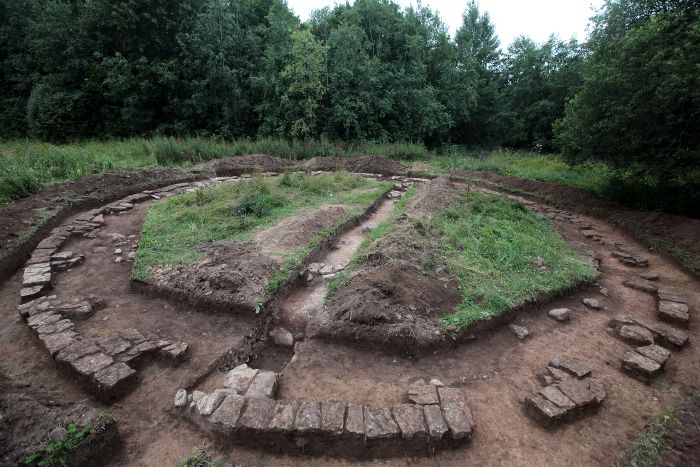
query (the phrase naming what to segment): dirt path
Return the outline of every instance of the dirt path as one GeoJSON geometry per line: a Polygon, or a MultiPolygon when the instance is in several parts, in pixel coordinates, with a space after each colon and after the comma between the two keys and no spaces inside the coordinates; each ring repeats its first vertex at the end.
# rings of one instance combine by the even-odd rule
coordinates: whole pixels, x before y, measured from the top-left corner
{"type": "MultiPolygon", "coordinates": [[[[609,298],[601,296],[596,286],[524,311],[515,321],[531,330],[531,337],[521,342],[505,326],[454,347],[413,357],[312,340],[298,343],[294,360],[285,350],[273,355],[284,369],[278,398],[306,400],[342,399],[347,402],[389,404],[402,401],[409,383],[419,378],[438,378],[447,384],[465,388],[477,426],[472,443],[460,449],[436,453],[430,460],[403,458],[361,463],[369,465],[470,465],[608,465],[642,427],[646,419],[674,405],[689,388],[697,387],[697,376],[700,372],[700,354],[695,343],[700,333],[694,318],[689,326],[690,345],[672,355],[664,374],[647,386],[620,372],[620,358],[632,348],[607,332],[609,318],[620,311],[656,322],[655,302],[652,295],[625,287],[623,281],[641,270],[623,265],[609,254],[615,241],[643,251],[643,246],[610,224],[581,215],[582,221],[593,224],[607,242],[606,246],[583,237],[579,227],[564,218],[552,222],[569,242],[584,242],[601,257],[601,284],[609,290],[609,298]],[[543,430],[524,415],[522,401],[540,389],[535,375],[552,358],[563,354],[575,356],[590,364],[597,378],[604,380],[609,395],[599,412],[552,431],[543,430]],[[574,313],[570,322],[562,325],[547,316],[548,309],[567,306],[574,313]],[[606,309],[591,312],[580,303],[583,297],[597,297],[606,309]]],[[[244,318],[193,310],[167,300],[135,294],[129,289],[130,261],[115,262],[114,248],[122,248],[125,259],[134,246],[142,225],[145,206],[139,205],[129,214],[108,217],[98,237],[73,240],[62,248],[87,255],[84,263],[72,271],[61,273],[53,284],[57,295],[96,293],[106,300],[107,306],[76,326],[85,335],[98,339],[129,326],[190,343],[190,358],[178,367],[154,360],[139,367],[139,384],[112,409],[126,445],[121,455],[113,461],[115,465],[175,465],[198,447],[209,446],[212,453],[239,465],[346,465],[358,463],[342,459],[280,456],[243,448],[221,450],[193,425],[176,417],[172,409],[173,393],[186,381],[197,376],[207,364],[248,333],[253,322],[244,318]],[[113,240],[114,232],[126,237],[113,240]]],[[[83,389],[58,370],[16,311],[22,273],[17,273],[0,286],[0,347],[5,358],[0,359],[0,373],[61,393],[68,400],[89,399],[83,389]]],[[[650,270],[659,274],[661,285],[683,290],[690,298],[691,313],[700,309],[700,282],[661,255],[649,251],[650,270]]],[[[323,284],[318,282],[293,294],[285,305],[288,322],[301,324],[323,298],[323,284]]],[[[349,231],[327,261],[331,264],[344,263],[366,234],[360,227],[349,231]]],[[[386,203],[371,222],[376,222],[391,211],[391,203],[386,203]]]]}

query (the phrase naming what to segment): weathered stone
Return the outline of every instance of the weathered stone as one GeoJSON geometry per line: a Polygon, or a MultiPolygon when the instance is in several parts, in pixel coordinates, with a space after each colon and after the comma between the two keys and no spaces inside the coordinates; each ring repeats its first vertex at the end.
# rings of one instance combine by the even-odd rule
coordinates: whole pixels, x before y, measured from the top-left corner
{"type": "Polygon", "coordinates": [[[245,397],[238,395],[228,395],[209,418],[209,422],[219,431],[229,434],[235,429],[245,404],[245,397]]]}
{"type": "Polygon", "coordinates": [[[429,384],[438,387],[444,387],[445,385],[441,380],[436,378],[432,378],[431,380],[430,378],[429,384]]]}
{"type": "Polygon", "coordinates": [[[528,337],[530,333],[528,329],[522,326],[519,326],[514,324],[510,324],[509,327],[512,332],[519,338],[517,339],[523,340],[528,337]]]}
{"type": "Polygon", "coordinates": [[[412,404],[402,404],[393,407],[391,409],[393,417],[397,424],[400,430],[402,438],[407,439],[421,439],[429,437],[425,425],[423,410],[419,406],[412,404]]]}
{"type": "Polygon", "coordinates": [[[449,429],[442,415],[441,410],[439,405],[424,405],[423,409],[427,430],[431,438],[436,439],[442,439],[449,429]]]}
{"type": "Polygon", "coordinates": [[[639,274],[638,273],[638,277],[648,280],[653,281],[657,281],[659,278],[658,274],[653,272],[644,272],[639,274]]]}
{"type": "Polygon", "coordinates": [[[53,311],[54,310],[50,310],[43,313],[33,315],[28,318],[27,323],[32,329],[36,329],[41,326],[54,323],[60,321],[62,318],[60,314],[53,311]]]}
{"type": "Polygon", "coordinates": [[[657,375],[661,370],[661,365],[655,361],[635,351],[632,351],[625,354],[622,363],[622,370],[634,377],[641,380],[648,381],[657,375]]]}
{"type": "Polygon", "coordinates": [[[132,347],[132,344],[119,336],[118,333],[99,342],[100,347],[109,355],[114,356],[126,351],[132,347]]]}
{"type": "Polygon", "coordinates": [[[362,405],[348,404],[345,421],[345,427],[344,432],[346,436],[353,437],[364,437],[365,433],[364,426],[364,410],[362,405]]]}
{"type": "Polygon", "coordinates": [[[339,436],[342,435],[344,424],[346,406],[345,402],[333,400],[329,401],[323,401],[321,404],[321,430],[326,433],[339,436]]]}
{"type": "Polygon", "coordinates": [[[299,405],[294,423],[294,429],[300,433],[315,432],[321,430],[321,404],[318,402],[302,401],[299,405]]]}
{"type": "Polygon", "coordinates": [[[98,371],[94,374],[94,378],[100,390],[108,394],[114,395],[122,393],[132,385],[132,381],[136,378],[136,371],[131,368],[127,365],[121,362],[116,362],[109,366],[98,371]]]}
{"type": "Polygon", "coordinates": [[[291,431],[293,428],[296,414],[300,404],[296,401],[278,401],[273,410],[271,419],[268,428],[274,431],[291,431]]]}
{"type": "Polygon", "coordinates": [[[538,394],[533,397],[526,400],[526,408],[528,413],[542,423],[548,425],[555,423],[563,417],[565,412],[555,404],[539,394],[538,394]]]}
{"type": "MultiPolygon", "coordinates": [[[[551,366],[547,366],[546,370],[554,381],[560,381],[572,378],[572,375],[566,371],[551,366]]],[[[548,385],[550,384],[545,384],[548,385]]]]}
{"type": "Polygon", "coordinates": [[[85,300],[76,300],[72,302],[65,302],[57,304],[57,308],[65,317],[72,319],[83,320],[88,318],[93,315],[95,309],[89,301],[85,300]]]}
{"type": "Polygon", "coordinates": [[[680,347],[684,346],[687,342],[689,338],[688,333],[681,330],[658,323],[652,323],[638,318],[634,318],[628,315],[620,314],[611,319],[610,326],[619,331],[622,325],[638,325],[650,330],[656,340],[658,339],[680,347]]]}
{"type": "Polygon", "coordinates": [[[98,371],[111,365],[114,361],[110,356],[100,352],[96,354],[86,356],[72,362],[71,365],[77,372],[85,376],[90,377],[94,375],[98,371]]]}
{"type": "Polygon", "coordinates": [[[249,387],[253,379],[257,374],[259,370],[250,368],[247,364],[242,364],[229,371],[227,375],[227,379],[223,386],[236,390],[240,394],[245,394],[249,387]]]}
{"type": "Polygon", "coordinates": [[[663,367],[670,356],[671,352],[664,348],[657,345],[649,345],[635,349],[636,352],[644,356],[653,360],[657,363],[662,367],[663,367]]]}
{"type": "Polygon", "coordinates": [[[648,280],[644,279],[640,277],[632,277],[624,281],[624,285],[631,288],[647,292],[653,293],[658,290],[658,285],[648,280]]]}
{"type": "Polygon", "coordinates": [[[365,406],[364,411],[365,435],[368,440],[377,439],[383,439],[395,437],[399,436],[399,428],[392,418],[390,409],[377,407],[365,406]]]}
{"type": "Polygon", "coordinates": [[[319,272],[322,276],[325,275],[329,275],[334,273],[332,265],[324,265],[324,266],[320,268],[319,272]]]}
{"type": "Polygon", "coordinates": [[[602,309],[602,306],[598,300],[594,298],[584,298],[582,301],[583,304],[588,307],[593,309],[598,310],[602,309]]]}
{"type": "Polygon", "coordinates": [[[654,338],[652,333],[647,328],[637,325],[623,325],[618,329],[618,334],[621,339],[634,345],[646,345],[654,343],[654,338]]]}
{"type": "Polygon", "coordinates": [[[593,392],[588,389],[588,381],[571,378],[560,382],[557,387],[567,397],[578,407],[583,407],[593,402],[596,398],[593,392]]]}
{"type": "Polygon", "coordinates": [[[450,436],[455,440],[459,439],[470,438],[474,427],[473,417],[471,412],[468,407],[457,402],[451,402],[447,401],[441,403],[442,415],[449,428],[450,436]]]}
{"type": "Polygon", "coordinates": [[[603,237],[601,233],[592,229],[584,229],[580,232],[587,238],[598,238],[603,237]]]}
{"type": "Polygon", "coordinates": [[[118,332],[119,336],[135,345],[140,343],[146,340],[147,338],[137,330],[133,328],[129,328],[118,332]]]}
{"type": "Polygon", "coordinates": [[[65,319],[59,320],[53,323],[48,324],[44,324],[36,328],[36,332],[39,334],[51,334],[55,333],[60,332],[74,328],[74,324],[72,321],[65,319]]]}
{"type": "Polygon", "coordinates": [[[658,311],[659,317],[663,320],[687,325],[689,318],[689,309],[687,305],[683,303],[661,300],[658,304],[658,311]]]}
{"type": "Polygon", "coordinates": [[[415,382],[409,386],[408,395],[408,399],[411,403],[422,405],[433,404],[437,404],[439,401],[436,387],[432,385],[427,385],[421,380],[416,382],[415,382]]]}
{"type": "Polygon", "coordinates": [[[92,341],[81,339],[73,340],[73,343],[62,349],[56,354],[55,359],[59,362],[66,363],[70,363],[87,356],[99,353],[100,349],[92,341]]]}
{"type": "Polygon", "coordinates": [[[570,357],[560,357],[554,359],[550,361],[550,367],[556,368],[564,370],[580,378],[590,375],[592,370],[587,364],[580,360],[576,358],[570,357]]]}
{"type": "Polygon", "coordinates": [[[184,342],[173,343],[169,345],[163,346],[159,345],[159,341],[156,341],[156,346],[160,348],[161,353],[170,358],[177,360],[182,358],[186,353],[189,346],[188,343],[184,342]]]}
{"type": "Polygon", "coordinates": [[[538,391],[542,396],[549,400],[563,410],[567,411],[574,408],[575,406],[574,402],[561,392],[557,387],[553,386],[548,386],[538,391]]]}
{"type": "Polygon", "coordinates": [[[71,330],[67,330],[62,332],[53,334],[44,334],[39,336],[44,345],[52,356],[55,356],[57,352],[73,343],[78,334],[71,330]]]}
{"type": "Polygon", "coordinates": [[[606,396],[606,391],[604,386],[602,382],[596,378],[591,377],[587,377],[582,381],[586,382],[588,390],[593,394],[595,398],[595,402],[598,404],[602,403],[606,396]]]}
{"type": "Polygon", "coordinates": [[[278,383],[278,374],[270,371],[259,371],[254,377],[248,389],[244,395],[248,398],[271,398],[274,396],[278,383]]]}
{"type": "Polygon", "coordinates": [[[265,429],[269,424],[275,404],[275,401],[268,398],[253,398],[248,400],[246,407],[241,416],[238,422],[239,427],[251,430],[261,431],[265,429]]]}
{"type": "Polygon", "coordinates": [[[195,403],[200,402],[198,401],[207,395],[207,394],[201,391],[197,390],[194,390],[192,394],[192,401],[195,403]]]}
{"type": "Polygon", "coordinates": [[[44,291],[48,288],[48,284],[42,284],[40,285],[36,285],[28,287],[22,287],[20,291],[20,299],[21,303],[25,303],[36,298],[41,296],[44,291]]]}
{"type": "Polygon", "coordinates": [[[657,292],[659,300],[671,301],[674,302],[687,304],[688,300],[686,296],[674,290],[663,288],[659,288],[657,292]]]}
{"type": "Polygon", "coordinates": [[[287,347],[293,347],[294,343],[294,338],[291,332],[284,327],[278,326],[271,330],[269,334],[275,344],[280,346],[287,347]]]}
{"type": "Polygon", "coordinates": [[[564,322],[570,320],[570,310],[566,308],[557,308],[549,311],[548,314],[550,317],[560,322],[564,322]]]}
{"type": "Polygon", "coordinates": [[[186,406],[188,398],[186,389],[179,389],[176,394],[174,404],[175,408],[183,408],[186,406]]]}
{"type": "Polygon", "coordinates": [[[215,392],[206,396],[206,401],[200,411],[200,415],[204,416],[208,416],[212,414],[220,405],[223,401],[229,394],[222,392],[215,392]]]}

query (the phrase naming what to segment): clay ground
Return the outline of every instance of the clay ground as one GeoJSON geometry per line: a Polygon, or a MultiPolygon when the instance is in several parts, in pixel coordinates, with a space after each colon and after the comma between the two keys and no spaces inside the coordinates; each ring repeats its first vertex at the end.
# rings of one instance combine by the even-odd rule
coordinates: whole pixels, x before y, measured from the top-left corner
{"type": "MultiPolygon", "coordinates": [[[[530,328],[531,338],[521,342],[505,326],[450,348],[414,357],[313,340],[298,343],[293,361],[290,351],[263,348],[251,364],[278,371],[284,368],[278,397],[306,400],[341,399],[348,402],[386,404],[402,401],[409,383],[419,378],[438,378],[449,385],[465,387],[477,426],[472,443],[457,450],[439,452],[430,458],[381,460],[362,464],[403,465],[593,465],[610,465],[649,418],[675,405],[689,389],[696,388],[700,365],[700,353],[695,343],[700,336],[696,322],[691,318],[689,346],[672,354],[665,373],[648,386],[619,372],[620,359],[631,347],[606,332],[608,319],[619,311],[656,322],[655,302],[652,295],[623,286],[622,281],[641,270],[625,266],[609,255],[614,241],[642,250],[643,246],[609,223],[581,216],[603,234],[608,246],[584,239],[577,226],[565,221],[553,223],[569,241],[582,241],[595,249],[602,261],[600,283],[609,289],[609,298],[602,297],[595,286],[522,312],[514,322],[530,328]],[[608,396],[599,412],[552,431],[545,431],[523,414],[522,401],[540,389],[535,375],[551,358],[561,355],[575,356],[591,364],[595,376],[606,384],[608,396]],[[574,312],[571,322],[562,325],[547,316],[548,309],[567,306],[574,312]],[[607,309],[589,312],[580,302],[583,297],[596,297],[607,309]]],[[[59,274],[53,284],[56,295],[96,293],[106,299],[108,306],[77,326],[80,332],[97,339],[129,326],[190,343],[189,359],[177,367],[155,360],[139,367],[139,384],[112,409],[126,446],[113,465],[175,465],[200,446],[208,446],[211,454],[239,465],[347,465],[359,462],[322,457],[308,458],[274,455],[249,449],[216,447],[198,428],[174,416],[172,405],[175,390],[200,375],[208,364],[250,332],[253,320],[178,306],[167,300],[136,294],[129,287],[131,262],[114,263],[115,243],[108,234],[137,235],[129,244],[117,246],[131,252],[140,232],[145,206],[140,204],[133,213],[108,217],[97,238],[73,240],[62,249],[86,254],[85,262],[72,271],[59,274]]],[[[0,373],[58,393],[68,400],[92,400],[70,377],[60,372],[15,311],[22,272],[17,272],[0,286],[0,373]]],[[[691,299],[691,312],[700,309],[700,282],[663,255],[649,251],[650,270],[659,274],[661,285],[683,290],[691,299]]],[[[212,385],[224,374],[216,373],[203,386],[212,385]]]]}

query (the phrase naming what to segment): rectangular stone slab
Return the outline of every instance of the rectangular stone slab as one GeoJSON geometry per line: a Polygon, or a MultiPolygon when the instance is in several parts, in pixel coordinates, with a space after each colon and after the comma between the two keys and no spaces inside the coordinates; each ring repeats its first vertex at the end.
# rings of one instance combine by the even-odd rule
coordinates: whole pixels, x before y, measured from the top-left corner
{"type": "Polygon", "coordinates": [[[294,424],[294,429],[301,433],[315,432],[321,430],[321,404],[318,402],[305,401],[300,403],[296,416],[294,424]]]}
{"type": "Polygon", "coordinates": [[[269,398],[273,397],[277,388],[278,382],[278,374],[270,371],[259,371],[255,376],[250,384],[250,386],[245,394],[247,398],[260,398],[264,397],[269,398]]]}
{"type": "Polygon", "coordinates": [[[52,334],[46,334],[40,335],[40,338],[52,357],[56,355],[57,352],[71,344],[72,344],[78,335],[72,329],[58,333],[52,334]]]}
{"type": "Polygon", "coordinates": [[[556,358],[550,361],[550,366],[564,370],[580,378],[590,375],[591,369],[586,363],[576,358],[570,357],[559,357],[561,358],[556,358]]]}
{"type": "Polygon", "coordinates": [[[549,425],[558,422],[564,415],[564,411],[547,399],[539,394],[538,394],[533,397],[526,400],[527,413],[535,418],[536,420],[545,425],[549,425]]]}
{"type": "Polygon", "coordinates": [[[449,428],[449,431],[451,438],[456,440],[470,438],[473,430],[474,424],[471,412],[468,408],[466,409],[458,402],[451,402],[447,401],[441,404],[442,413],[443,417],[449,428]]]}
{"type": "Polygon", "coordinates": [[[653,360],[661,366],[663,367],[670,356],[671,352],[664,348],[657,345],[647,345],[649,346],[638,347],[635,351],[640,354],[648,358],[653,360]]]}
{"type": "Polygon", "coordinates": [[[83,357],[90,355],[95,354],[100,352],[100,348],[96,346],[93,342],[82,339],[74,341],[68,346],[60,350],[55,357],[57,361],[66,363],[75,361],[83,357]]]}
{"type": "Polygon", "coordinates": [[[239,428],[261,431],[267,428],[276,402],[267,398],[256,398],[254,399],[249,399],[243,413],[240,418],[238,424],[239,428]]]}
{"type": "Polygon", "coordinates": [[[398,437],[399,433],[399,427],[393,419],[389,408],[380,407],[364,406],[364,413],[365,435],[368,440],[377,439],[382,439],[398,437]]]}
{"type": "Polygon", "coordinates": [[[432,439],[442,439],[449,429],[442,415],[441,408],[437,405],[425,405],[423,408],[427,429],[429,434],[432,439]]]}
{"type": "Polygon", "coordinates": [[[428,437],[428,433],[426,427],[422,408],[414,404],[401,404],[391,408],[393,417],[400,429],[402,438],[407,439],[423,439],[428,437]]]}
{"type": "Polygon", "coordinates": [[[102,392],[112,396],[125,392],[129,387],[133,386],[133,382],[136,378],[136,371],[125,364],[120,362],[116,362],[111,365],[96,372],[93,377],[98,387],[102,392]]]}
{"type": "Polygon", "coordinates": [[[228,388],[234,389],[240,394],[245,394],[249,387],[254,377],[255,377],[259,370],[251,368],[246,364],[242,364],[229,371],[227,375],[227,379],[224,385],[228,388]]]}
{"type": "Polygon", "coordinates": [[[272,413],[272,416],[268,428],[272,431],[291,431],[294,426],[295,416],[299,406],[299,402],[295,401],[277,401],[272,413]]]}
{"type": "Polygon", "coordinates": [[[408,400],[413,403],[421,405],[436,404],[440,401],[439,400],[436,387],[429,384],[418,384],[414,383],[409,386],[408,395],[408,400]]]}
{"type": "Polygon", "coordinates": [[[217,432],[232,433],[237,424],[245,404],[245,397],[236,394],[232,394],[227,396],[219,406],[209,418],[209,421],[217,432]]]}
{"type": "Polygon", "coordinates": [[[70,363],[74,370],[85,376],[91,377],[98,371],[111,365],[114,361],[110,356],[100,352],[96,354],[86,356],[74,361],[70,363]]]}
{"type": "Polygon", "coordinates": [[[588,388],[587,380],[569,379],[560,382],[558,385],[559,390],[567,397],[576,404],[577,407],[583,407],[588,405],[595,401],[595,395],[588,388]]]}
{"type": "Polygon", "coordinates": [[[365,433],[364,428],[364,410],[362,405],[349,404],[346,413],[344,433],[350,437],[364,437],[365,433]]]}
{"type": "Polygon", "coordinates": [[[666,321],[678,323],[685,325],[687,325],[689,318],[689,309],[687,305],[683,303],[661,300],[658,305],[658,313],[660,318],[666,321]]]}
{"type": "Polygon", "coordinates": [[[539,391],[540,395],[541,395],[556,405],[563,410],[566,411],[573,409],[575,406],[574,402],[562,393],[557,387],[553,386],[547,386],[539,391]]]}
{"type": "Polygon", "coordinates": [[[644,381],[648,381],[657,375],[661,370],[661,365],[653,360],[640,354],[635,351],[632,351],[625,354],[622,363],[622,370],[634,377],[644,381]]]}
{"type": "Polygon", "coordinates": [[[343,432],[346,407],[345,403],[340,401],[333,400],[329,401],[323,401],[321,404],[321,431],[333,435],[340,436],[343,432]]]}

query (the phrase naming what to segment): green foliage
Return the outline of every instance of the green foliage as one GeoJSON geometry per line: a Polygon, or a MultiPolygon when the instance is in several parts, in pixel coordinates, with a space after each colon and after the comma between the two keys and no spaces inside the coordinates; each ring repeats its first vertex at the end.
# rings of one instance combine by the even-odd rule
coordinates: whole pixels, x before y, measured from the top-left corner
{"type": "Polygon", "coordinates": [[[49,443],[43,450],[26,457],[22,462],[22,465],[44,467],[63,467],[68,465],[68,457],[71,451],[77,447],[90,436],[100,432],[104,429],[107,424],[111,422],[111,415],[106,412],[100,415],[95,422],[89,422],[85,424],[71,423],[66,427],[66,434],[63,439],[49,443]]]}
{"type": "Polygon", "coordinates": [[[224,467],[225,463],[223,459],[218,461],[214,461],[210,455],[203,449],[199,449],[178,464],[181,467],[224,467]]]}
{"type": "Polygon", "coordinates": [[[557,233],[546,219],[525,209],[522,205],[503,196],[494,196],[471,192],[463,205],[446,210],[431,219],[430,229],[440,232],[435,241],[444,248],[445,258],[449,273],[457,278],[463,301],[454,314],[445,317],[445,324],[458,330],[478,321],[490,318],[524,303],[540,294],[560,291],[574,286],[581,281],[592,281],[597,275],[595,268],[579,257],[557,233]],[[538,268],[532,261],[538,256],[548,263],[545,269],[538,268]]]}
{"type": "MultiPolygon", "coordinates": [[[[150,206],[143,230],[133,274],[136,279],[147,279],[150,267],[189,264],[197,259],[201,246],[207,243],[227,240],[237,242],[248,240],[255,231],[275,224],[288,217],[318,206],[332,199],[334,204],[347,205],[352,212],[361,209],[372,202],[384,185],[352,175],[340,174],[311,176],[293,174],[295,182],[290,184],[289,178],[281,177],[276,181],[259,177],[221,185],[169,198],[150,206]]],[[[269,287],[278,287],[286,281],[288,272],[300,258],[290,257],[287,269],[277,273],[269,287]]]]}

